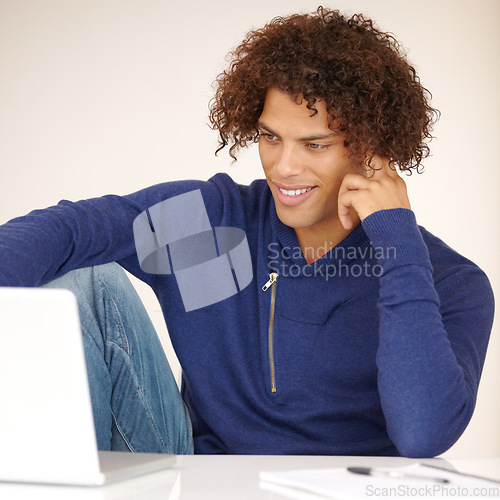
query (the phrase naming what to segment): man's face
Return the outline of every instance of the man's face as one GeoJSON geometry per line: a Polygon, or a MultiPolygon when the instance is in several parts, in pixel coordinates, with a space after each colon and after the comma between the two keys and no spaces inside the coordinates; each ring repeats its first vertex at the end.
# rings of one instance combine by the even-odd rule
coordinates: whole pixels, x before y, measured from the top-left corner
{"type": "Polygon", "coordinates": [[[327,126],[329,122],[324,101],[319,101],[314,105],[318,112],[314,117],[304,101],[297,103],[293,97],[276,89],[270,89],[267,94],[263,111],[258,122],[260,131],[259,152],[264,171],[275,202],[278,216],[283,223],[295,229],[297,233],[304,230],[317,236],[324,234],[327,239],[329,234],[339,227],[337,212],[337,199],[340,186],[345,175],[355,171],[349,160],[348,151],[344,144],[344,137],[327,126]]]}

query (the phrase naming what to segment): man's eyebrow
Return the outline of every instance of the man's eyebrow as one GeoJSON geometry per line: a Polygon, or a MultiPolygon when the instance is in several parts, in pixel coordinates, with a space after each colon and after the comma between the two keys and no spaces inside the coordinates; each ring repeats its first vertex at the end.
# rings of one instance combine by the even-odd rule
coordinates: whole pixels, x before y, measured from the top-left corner
{"type": "Polygon", "coordinates": [[[263,122],[259,120],[257,124],[257,127],[261,129],[263,129],[272,134],[273,135],[278,136],[280,136],[276,133],[268,126],[263,122]]]}
{"type": "MultiPolygon", "coordinates": [[[[325,133],[327,134],[321,133],[313,134],[309,136],[306,136],[298,138],[299,141],[306,142],[318,140],[328,139],[340,135],[337,131],[332,130],[331,133],[325,133]]],[[[258,128],[263,129],[275,136],[279,138],[279,135],[263,122],[260,120],[257,124],[258,128]]]]}
{"type": "Polygon", "coordinates": [[[297,140],[306,142],[309,141],[314,141],[318,140],[327,139],[338,136],[338,132],[332,131],[331,133],[325,134],[314,134],[310,136],[306,136],[300,138],[297,140]]]}

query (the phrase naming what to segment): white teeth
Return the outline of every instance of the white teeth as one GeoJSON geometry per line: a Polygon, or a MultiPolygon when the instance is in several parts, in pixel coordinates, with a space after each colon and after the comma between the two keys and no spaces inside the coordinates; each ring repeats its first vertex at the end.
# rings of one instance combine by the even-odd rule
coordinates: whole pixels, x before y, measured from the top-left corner
{"type": "Polygon", "coordinates": [[[312,189],[311,187],[309,188],[293,190],[286,190],[282,188],[279,188],[282,193],[288,196],[295,196],[306,193],[307,192],[311,190],[312,189]]]}

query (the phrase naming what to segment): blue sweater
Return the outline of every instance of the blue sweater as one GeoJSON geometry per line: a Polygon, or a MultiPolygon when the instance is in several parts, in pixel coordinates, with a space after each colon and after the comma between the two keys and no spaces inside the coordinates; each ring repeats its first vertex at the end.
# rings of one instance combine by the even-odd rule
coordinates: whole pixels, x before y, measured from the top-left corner
{"type": "Polygon", "coordinates": [[[493,295],[487,278],[480,269],[417,224],[413,212],[403,208],[371,214],[338,245],[311,266],[306,263],[293,230],[279,222],[267,183],[261,179],[248,186],[239,186],[223,173],[206,182],[186,181],[161,184],[124,197],[109,196],[73,203],[62,201],[57,206],[29,214],[0,227],[0,285],[35,286],[80,267],[115,261],[153,288],[162,307],[171,339],[183,370],[183,395],[192,416],[196,453],[388,455],[433,456],[444,452],[458,439],[472,416],[493,318],[493,295]],[[168,198],[200,188],[212,226],[239,227],[247,235],[253,267],[253,281],[240,292],[213,305],[185,312],[175,276],[143,273],[138,260],[131,226],[141,212],[168,198]],[[274,285],[264,292],[262,288],[273,271],[279,275],[274,285]]]}

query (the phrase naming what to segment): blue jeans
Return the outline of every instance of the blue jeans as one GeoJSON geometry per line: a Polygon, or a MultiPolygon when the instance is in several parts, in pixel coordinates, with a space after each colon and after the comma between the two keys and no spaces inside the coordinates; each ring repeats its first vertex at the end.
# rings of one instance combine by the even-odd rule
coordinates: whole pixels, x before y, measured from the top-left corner
{"type": "Polygon", "coordinates": [[[45,285],[49,287],[69,289],[74,292],[78,300],[98,448],[102,450],[112,450],[185,454],[193,453],[193,445],[191,423],[163,349],[148,315],[135,290],[122,269],[116,263],[73,271],[45,285]]]}

